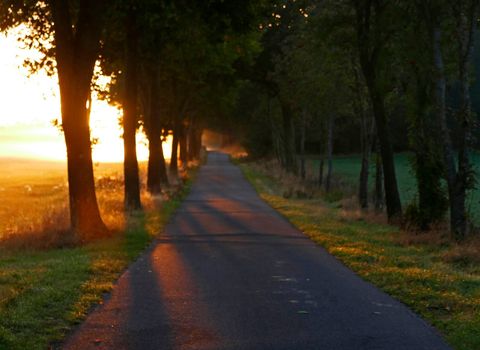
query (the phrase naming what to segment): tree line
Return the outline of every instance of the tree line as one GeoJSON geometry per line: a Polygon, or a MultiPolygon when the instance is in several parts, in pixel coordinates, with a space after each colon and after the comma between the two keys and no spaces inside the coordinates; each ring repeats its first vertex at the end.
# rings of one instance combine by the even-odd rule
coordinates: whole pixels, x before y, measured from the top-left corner
{"type": "Polygon", "coordinates": [[[142,125],[149,142],[148,174],[147,187],[150,192],[158,194],[168,182],[165,158],[161,147],[168,134],[174,135],[169,172],[176,177],[179,162],[184,166],[190,160],[198,159],[200,154],[202,129],[221,117],[233,100],[231,94],[235,88],[233,62],[250,60],[250,53],[254,48],[256,31],[252,30],[260,4],[253,1],[240,2],[213,0],[202,2],[186,0],[6,0],[0,3],[0,29],[4,32],[23,24],[27,27],[21,39],[27,47],[36,49],[42,54],[40,59],[25,62],[33,71],[44,69],[58,77],[60,91],[61,119],[60,125],[66,142],[71,229],[82,242],[103,235],[108,231],[101,217],[96,196],[91,150],[92,146],[89,122],[92,91],[96,88],[95,75],[100,72],[111,77],[111,84],[97,94],[112,103],[121,106],[124,149],[124,201],[126,210],[141,210],[138,160],[136,153],[136,131],[142,125]]]}
{"type": "Polygon", "coordinates": [[[26,62],[34,70],[45,69],[59,78],[62,124],[67,150],[71,227],[82,240],[97,236],[106,231],[98,209],[94,185],[89,118],[92,91],[95,87],[95,75],[99,70],[112,78],[108,87],[97,94],[121,107],[124,147],[125,209],[141,209],[135,134],[141,125],[149,141],[148,190],[157,194],[168,181],[165,160],[161,145],[168,133],[173,135],[170,173],[177,174],[178,165],[199,157],[202,130],[207,127],[239,136],[252,157],[275,156],[284,169],[305,178],[305,158],[307,153],[325,154],[319,166],[319,184],[330,190],[333,154],[342,150],[361,153],[358,193],[360,207],[367,208],[371,202],[368,180],[372,159],[375,164],[375,202],[377,207],[385,206],[388,219],[395,224],[408,219],[425,230],[449,214],[451,234],[460,241],[468,236],[472,227],[466,207],[467,194],[474,188],[476,178],[471,158],[478,133],[473,105],[480,105],[473,92],[474,62],[480,62],[476,49],[479,0],[407,0],[401,1],[379,0],[206,0],[5,0],[0,3],[0,30],[5,31],[24,23],[29,29],[22,38],[26,45],[43,53],[41,60],[26,62]],[[400,200],[394,158],[396,150],[410,150],[418,189],[417,200],[404,209],[400,200]]]}
{"type": "Polygon", "coordinates": [[[478,34],[479,0],[444,1],[440,0],[405,1],[361,0],[286,0],[273,3],[269,17],[260,25],[262,50],[254,64],[244,71],[249,80],[240,91],[236,113],[243,130],[244,143],[252,156],[274,155],[286,171],[305,177],[305,152],[325,155],[327,168],[323,171],[324,161],[320,161],[319,182],[329,191],[334,149],[361,153],[361,170],[359,175],[358,198],[361,208],[367,208],[370,202],[368,181],[371,160],[376,164],[375,202],[379,205],[384,200],[389,221],[396,223],[409,221],[425,231],[449,214],[450,231],[457,240],[464,240],[472,231],[472,223],[466,206],[468,194],[477,182],[471,155],[478,142],[477,117],[472,106],[472,99],[476,104],[480,97],[472,95],[476,63],[480,63],[476,48],[478,34]],[[402,208],[393,153],[398,149],[412,152],[411,163],[417,183],[417,199],[406,208],[402,208]]]}

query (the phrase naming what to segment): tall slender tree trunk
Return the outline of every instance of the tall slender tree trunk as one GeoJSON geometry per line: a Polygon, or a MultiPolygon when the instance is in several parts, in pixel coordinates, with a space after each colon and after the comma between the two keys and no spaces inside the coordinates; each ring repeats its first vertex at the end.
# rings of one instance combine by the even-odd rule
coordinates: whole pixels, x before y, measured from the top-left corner
{"type": "Polygon", "coordinates": [[[300,175],[303,181],[306,179],[306,169],[305,148],[306,136],[307,116],[307,112],[308,111],[304,110],[301,122],[300,129],[300,153],[301,157],[300,164],[300,175]]]}
{"type": "Polygon", "coordinates": [[[436,109],[436,113],[440,127],[441,133],[441,143],[443,147],[443,155],[449,196],[450,210],[450,223],[452,233],[460,232],[460,234],[466,230],[463,217],[464,210],[462,210],[465,205],[461,203],[461,199],[456,194],[456,168],[453,149],[447,122],[446,109],[446,83],[444,69],[443,56],[441,46],[441,31],[439,27],[434,27],[432,35],[433,43],[434,64],[436,73],[435,87],[436,109]]]}
{"type": "Polygon", "coordinates": [[[179,157],[181,164],[182,168],[185,169],[187,168],[188,159],[187,148],[187,142],[185,126],[181,123],[180,122],[179,135],[179,157]]]}
{"type": "Polygon", "coordinates": [[[101,218],[95,192],[88,111],[86,106],[90,95],[90,88],[95,62],[99,54],[101,33],[103,25],[104,3],[93,1],[83,1],[79,9],[78,21],[88,19],[88,25],[83,21],[76,24],[77,31],[73,31],[72,17],[67,2],[50,0],[49,2],[52,12],[55,34],[55,53],[60,90],[62,123],[67,151],[67,167],[69,187],[70,220],[72,229],[77,237],[81,240],[87,240],[106,234],[108,230],[101,218]]]}
{"type": "Polygon", "coordinates": [[[368,194],[369,186],[369,174],[370,160],[372,148],[373,131],[374,125],[372,122],[370,126],[369,125],[367,114],[363,112],[361,116],[361,143],[362,155],[360,175],[359,184],[359,204],[362,209],[367,209],[369,205],[368,194]]]}
{"type": "Polygon", "coordinates": [[[327,143],[326,147],[327,151],[326,158],[327,156],[327,174],[325,182],[325,189],[328,193],[331,189],[331,182],[333,166],[333,146],[334,126],[335,118],[334,114],[331,114],[328,121],[327,132],[327,143]]]}
{"type": "Polygon", "coordinates": [[[188,161],[192,161],[196,159],[195,156],[196,152],[195,147],[196,144],[195,139],[195,134],[196,122],[194,117],[190,117],[190,120],[188,126],[187,133],[186,138],[187,136],[187,147],[188,161]]]}
{"type": "Polygon", "coordinates": [[[353,88],[354,96],[352,100],[353,108],[356,115],[360,117],[360,129],[361,151],[362,155],[361,160],[361,168],[359,176],[359,185],[358,194],[359,204],[362,209],[367,209],[369,205],[368,191],[369,177],[369,170],[372,145],[372,136],[374,132],[374,124],[371,120],[370,115],[367,111],[368,110],[365,106],[365,99],[363,91],[363,85],[361,81],[359,69],[356,58],[352,56],[351,60],[353,77],[354,77],[354,84],[353,88]]]}
{"type": "Polygon", "coordinates": [[[381,155],[379,151],[378,140],[377,142],[377,149],[375,159],[375,171],[376,169],[375,176],[375,211],[378,213],[382,211],[384,206],[383,179],[383,171],[382,160],[381,155]]]}
{"type": "Polygon", "coordinates": [[[138,85],[138,38],[136,18],[136,12],[132,7],[129,11],[126,21],[127,40],[126,41],[126,58],[125,81],[126,88],[124,100],[123,126],[124,132],[123,136],[124,146],[124,205],[127,210],[141,210],[139,171],[136,150],[136,135],[138,118],[137,113],[138,85]]]}
{"type": "Polygon", "coordinates": [[[178,122],[179,121],[175,120],[173,129],[172,131],[173,135],[171,152],[170,165],[170,174],[173,178],[177,178],[178,176],[178,153],[179,135],[179,131],[178,122]]]}
{"type": "Polygon", "coordinates": [[[362,154],[361,167],[359,183],[359,201],[361,209],[367,209],[369,205],[368,202],[368,198],[369,168],[369,164],[371,152],[370,151],[370,147],[367,147],[362,141],[362,154]]]}
{"type": "Polygon", "coordinates": [[[323,186],[324,174],[324,158],[322,154],[320,161],[319,162],[319,172],[318,183],[319,187],[321,187],[323,186]]]}
{"type": "Polygon", "coordinates": [[[285,169],[289,172],[295,174],[297,173],[297,169],[295,153],[295,133],[293,113],[289,104],[289,103],[281,99],[280,102],[282,113],[283,139],[283,149],[284,153],[285,169]]]}

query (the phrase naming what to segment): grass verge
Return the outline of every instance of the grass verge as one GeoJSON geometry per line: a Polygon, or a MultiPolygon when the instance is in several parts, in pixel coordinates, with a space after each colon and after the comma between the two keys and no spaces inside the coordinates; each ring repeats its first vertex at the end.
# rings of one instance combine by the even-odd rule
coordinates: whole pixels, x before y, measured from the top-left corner
{"type": "Polygon", "coordinates": [[[281,195],[282,189],[274,179],[266,174],[261,168],[246,164],[240,164],[244,174],[255,187],[262,198],[282,214],[314,241],[321,245],[359,275],[410,307],[442,332],[448,343],[456,349],[463,350],[480,349],[480,263],[465,259],[452,259],[456,248],[449,243],[418,243],[422,240],[409,241],[399,229],[388,225],[370,222],[358,217],[347,215],[336,205],[320,199],[287,199],[281,195]]]}
{"type": "Polygon", "coordinates": [[[101,303],[103,295],[112,289],[115,281],[128,265],[132,261],[138,256],[162,229],[190,188],[191,180],[188,180],[178,195],[162,203],[159,209],[133,215],[127,219],[126,229],[111,238],[92,243],[86,246],[42,251],[19,251],[13,252],[0,249],[0,349],[46,349],[50,345],[60,341],[71,328],[82,321],[94,303],[101,303]]]}

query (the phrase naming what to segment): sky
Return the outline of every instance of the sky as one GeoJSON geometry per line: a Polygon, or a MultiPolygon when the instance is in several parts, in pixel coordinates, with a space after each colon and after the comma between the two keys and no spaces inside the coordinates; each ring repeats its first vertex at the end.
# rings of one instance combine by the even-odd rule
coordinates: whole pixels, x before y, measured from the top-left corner
{"type": "MultiPolygon", "coordinates": [[[[17,158],[30,158],[61,161],[66,159],[66,152],[63,135],[57,128],[52,125],[52,120],[60,119],[60,107],[57,77],[48,77],[45,72],[38,72],[32,76],[28,76],[28,70],[22,65],[25,58],[36,53],[21,48],[22,44],[16,40],[19,36],[18,32],[11,32],[6,36],[0,33],[0,157],[17,158]]],[[[118,119],[121,113],[117,108],[110,106],[107,102],[94,99],[92,104],[91,121],[92,137],[98,138],[99,142],[93,146],[93,158],[95,162],[121,162],[123,158],[123,143],[118,119]]],[[[139,134],[137,148],[139,160],[146,160],[148,156],[147,144],[143,135],[139,134]]]]}

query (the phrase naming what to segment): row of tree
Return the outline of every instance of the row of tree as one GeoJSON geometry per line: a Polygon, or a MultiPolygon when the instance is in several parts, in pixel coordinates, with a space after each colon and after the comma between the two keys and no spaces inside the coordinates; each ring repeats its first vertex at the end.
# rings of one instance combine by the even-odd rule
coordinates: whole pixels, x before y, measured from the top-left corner
{"type": "MultiPolygon", "coordinates": [[[[305,176],[305,154],[311,151],[327,155],[326,189],[331,187],[332,157],[335,148],[362,152],[362,164],[359,180],[359,203],[365,209],[369,204],[369,172],[371,155],[376,152],[377,204],[385,196],[386,212],[391,221],[398,222],[406,216],[424,229],[443,218],[449,209],[451,232],[459,240],[467,236],[470,226],[465,205],[468,191],[476,184],[470,152],[475,142],[475,118],[470,97],[479,0],[415,0],[401,1],[379,0],[271,0],[256,1],[210,0],[200,2],[191,0],[7,0],[0,2],[0,29],[4,31],[23,23],[30,29],[24,38],[25,45],[39,49],[44,58],[29,64],[34,70],[45,68],[58,76],[61,99],[62,126],[67,147],[71,222],[73,230],[84,240],[107,231],[98,210],[94,184],[89,123],[89,107],[97,69],[112,77],[111,84],[100,95],[123,108],[125,195],[125,205],[128,210],[141,208],[135,134],[141,124],[149,141],[148,190],[159,192],[167,179],[161,144],[167,133],[173,134],[171,173],[177,173],[177,157],[184,163],[199,154],[202,129],[207,126],[221,130],[242,131],[244,143],[251,155],[274,154],[287,171],[305,176]],[[410,149],[418,187],[418,199],[403,212],[396,177],[394,149],[410,149]]],[[[323,182],[323,160],[319,171],[323,182]]]]}
{"type": "Polygon", "coordinates": [[[5,31],[24,23],[28,29],[22,39],[27,47],[36,49],[43,54],[40,60],[27,62],[32,70],[45,69],[58,77],[61,101],[61,127],[64,133],[67,152],[71,229],[83,241],[108,233],[100,214],[96,196],[91,152],[92,142],[90,133],[89,118],[92,91],[95,87],[95,74],[100,71],[112,77],[111,84],[98,94],[113,103],[119,104],[123,110],[122,120],[124,147],[125,206],[127,210],[141,209],[139,176],[135,138],[139,125],[143,126],[149,142],[148,190],[156,194],[168,180],[164,156],[161,145],[168,133],[174,134],[170,168],[171,173],[177,175],[179,157],[183,165],[200,155],[202,129],[225,112],[233,100],[231,93],[235,84],[233,77],[233,63],[242,60],[248,61],[255,48],[257,31],[251,31],[260,3],[245,1],[241,2],[214,0],[199,2],[186,0],[6,0],[0,3],[0,30],[5,31]]]}
{"type": "Polygon", "coordinates": [[[383,179],[383,192],[378,182],[376,194],[384,195],[389,221],[398,222],[406,218],[425,230],[442,219],[449,210],[451,232],[458,241],[467,236],[471,227],[466,207],[467,193],[476,185],[471,156],[476,134],[476,117],[472,111],[471,90],[480,0],[415,0],[401,1],[379,0],[282,0],[273,4],[271,15],[260,27],[263,34],[261,40],[262,50],[254,65],[244,71],[249,80],[241,91],[236,112],[243,127],[245,144],[251,154],[262,156],[273,153],[287,171],[305,176],[305,152],[325,153],[329,161],[325,186],[330,187],[331,160],[335,144],[345,150],[362,152],[362,160],[358,194],[360,205],[365,209],[369,204],[369,163],[373,152],[377,153],[377,179],[383,179]],[[403,212],[397,183],[394,154],[396,148],[413,152],[412,163],[418,186],[417,200],[403,212]]]}

